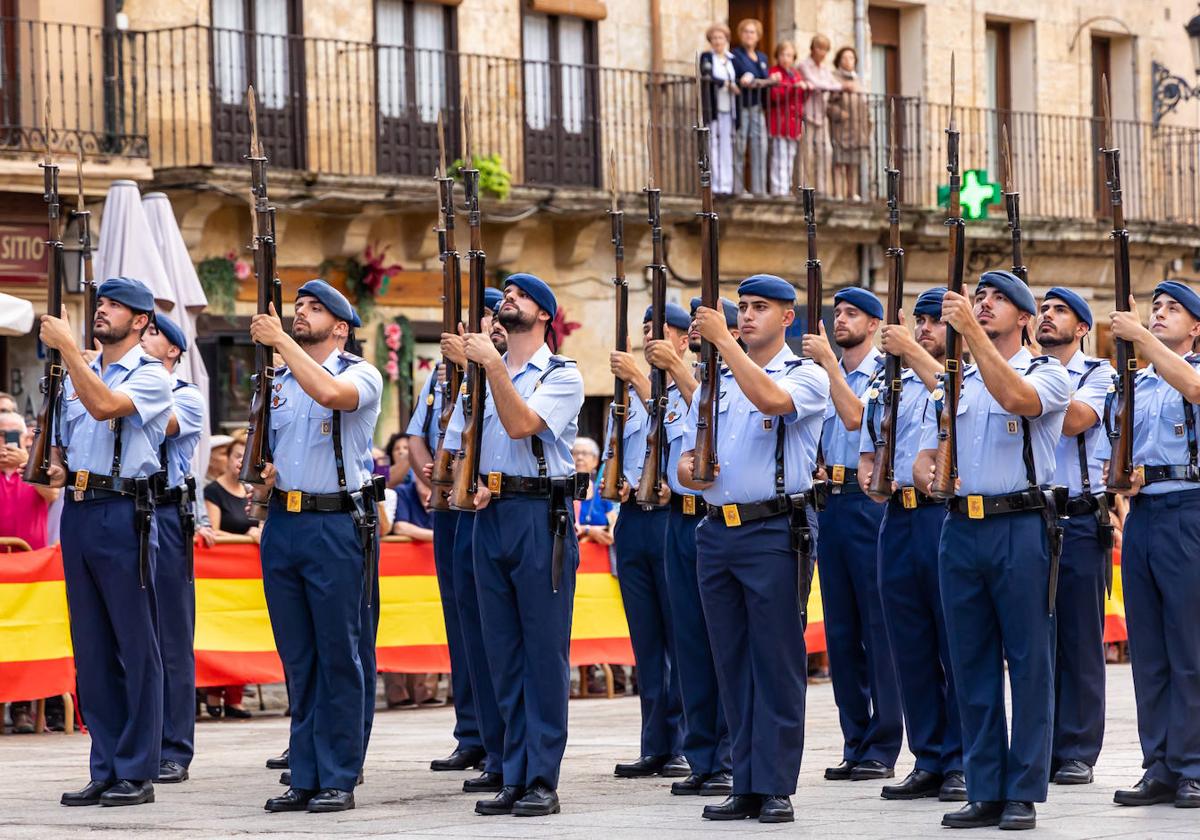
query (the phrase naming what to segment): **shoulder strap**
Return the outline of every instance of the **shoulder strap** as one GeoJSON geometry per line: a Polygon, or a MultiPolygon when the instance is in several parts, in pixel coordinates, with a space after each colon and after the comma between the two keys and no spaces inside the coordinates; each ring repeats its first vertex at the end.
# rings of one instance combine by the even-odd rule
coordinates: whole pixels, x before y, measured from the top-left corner
{"type": "MultiPolygon", "coordinates": [[[[543,441],[535,434],[529,439],[533,455],[537,461],[538,477],[542,478],[546,477],[548,470],[545,457],[543,441]]],[[[559,355],[552,355],[547,366],[540,376],[535,384],[535,391],[554,370],[569,364],[574,365],[574,361],[559,355]]]]}
{"type": "MultiPolygon", "coordinates": [[[[1092,495],[1086,447],[1086,430],[1076,435],[1077,451],[1078,460],[1081,477],[1081,487],[1083,495],[1092,495]]],[[[1101,365],[1100,360],[1088,361],[1088,366],[1080,380],[1076,390],[1080,389],[1088,379],[1101,365]]]]}
{"type": "MultiPolygon", "coordinates": [[[[1200,453],[1198,453],[1197,428],[1197,407],[1188,402],[1187,398],[1181,394],[1184,413],[1189,454],[1189,473],[1194,476],[1200,473],[1200,453]]],[[[1200,365],[1200,357],[1194,356],[1185,359],[1194,366],[1200,365]]]]}
{"type": "MultiPolygon", "coordinates": [[[[113,453],[111,468],[111,476],[115,478],[120,476],[121,461],[123,442],[123,417],[119,417],[109,421],[109,427],[114,436],[113,453]]],[[[153,363],[161,364],[158,359],[144,355],[139,358],[137,365],[128,371],[118,382],[114,383],[114,387],[124,383],[137,370],[144,365],[153,363]]],[[[162,460],[160,452],[160,461],[162,460]]]]}
{"type": "Polygon", "coordinates": [[[434,403],[435,404],[434,387],[438,374],[439,365],[435,365],[434,370],[426,382],[425,393],[425,403],[426,407],[422,425],[422,436],[426,442],[428,442],[434,403]]]}
{"type": "MultiPolygon", "coordinates": [[[[1031,426],[1028,418],[1022,415],[1021,420],[1023,437],[1022,454],[1027,480],[1030,487],[1037,487],[1036,472],[1032,443],[1031,426]]],[[[1033,359],[1022,375],[1027,376],[1039,367],[1047,363],[1050,359],[1044,355],[1033,359]]]]}

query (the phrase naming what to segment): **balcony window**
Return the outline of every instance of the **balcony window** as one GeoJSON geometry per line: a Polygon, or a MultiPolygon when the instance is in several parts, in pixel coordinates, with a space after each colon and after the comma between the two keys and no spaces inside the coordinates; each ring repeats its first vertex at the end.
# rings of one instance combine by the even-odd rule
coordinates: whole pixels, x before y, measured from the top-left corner
{"type": "Polygon", "coordinates": [[[446,8],[439,4],[406,2],[402,0],[378,0],[376,7],[376,39],[379,57],[378,74],[380,114],[388,119],[405,117],[411,108],[423,123],[435,123],[439,112],[446,107],[446,68],[449,22],[446,8]]]}

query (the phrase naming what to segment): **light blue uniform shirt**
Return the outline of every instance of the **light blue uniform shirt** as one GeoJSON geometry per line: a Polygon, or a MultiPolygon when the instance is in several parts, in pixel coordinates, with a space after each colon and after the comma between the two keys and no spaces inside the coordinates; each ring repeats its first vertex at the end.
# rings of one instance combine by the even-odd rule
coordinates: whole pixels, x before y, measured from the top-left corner
{"type": "MultiPolygon", "coordinates": [[[[829,397],[829,379],[825,371],[809,361],[800,362],[786,345],[763,369],[792,397],[793,411],[782,417],[770,417],[761,413],[744,394],[729,369],[722,369],[716,432],[716,451],[721,469],[712,486],[703,493],[705,500],[713,505],[762,502],[775,497],[777,422],[785,422],[784,463],[785,492],[789,494],[804,492],[811,488],[818,435],[829,397]]],[[[682,446],[684,451],[694,450],[700,401],[697,397],[691,404],[682,446]]]]}
{"type": "Polygon", "coordinates": [[[420,390],[405,434],[412,436],[423,437],[430,453],[434,453],[437,448],[439,433],[438,421],[443,403],[443,388],[439,382],[438,372],[442,363],[438,363],[420,390]],[[428,429],[425,430],[426,416],[429,416],[428,429]],[[429,398],[432,389],[433,400],[431,405],[429,398]]]}
{"type": "MultiPolygon", "coordinates": [[[[1084,433],[1085,445],[1091,494],[1097,494],[1104,491],[1101,441],[1107,441],[1103,426],[1104,406],[1113,381],[1114,369],[1107,360],[1090,359],[1078,350],[1065,366],[1071,381],[1071,399],[1086,404],[1096,412],[1099,421],[1084,433]],[[1080,386],[1085,374],[1086,378],[1080,386]]],[[[1083,493],[1077,437],[1063,435],[1056,448],[1056,466],[1053,484],[1068,487],[1071,498],[1083,493]]]]}
{"type": "MultiPolygon", "coordinates": [[[[622,469],[625,479],[632,487],[636,487],[640,480],[645,461],[649,421],[648,409],[631,385],[628,389],[629,397],[629,406],[624,429],[624,447],[622,469]]],[[[602,446],[601,458],[606,460],[608,443],[611,439],[613,418],[610,405],[602,446]]]]}
{"type": "Polygon", "coordinates": [[[204,417],[204,402],[199,388],[189,383],[181,383],[177,376],[172,374],[172,385],[173,411],[180,428],[175,435],[166,437],[167,467],[167,483],[169,487],[179,487],[190,473],[192,459],[201,436],[204,417]]]}
{"type": "MultiPolygon", "coordinates": [[[[295,490],[314,494],[333,493],[339,490],[332,440],[333,410],[322,406],[304,391],[285,365],[276,370],[270,418],[271,426],[270,442],[277,473],[276,488],[286,491],[295,490]]],[[[348,491],[356,491],[366,482],[372,471],[362,453],[370,451],[375,425],[380,412],[382,377],[374,366],[363,361],[353,362],[356,357],[334,350],[321,365],[339,380],[353,382],[359,394],[358,408],[342,412],[341,429],[344,466],[348,491]]]]}
{"type": "MultiPolygon", "coordinates": [[[[834,465],[842,465],[849,469],[857,469],[860,445],[860,431],[849,432],[838,415],[833,400],[830,396],[827,401],[821,438],[824,461],[828,468],[834,465]]],[[[862,361],[853,371],[846,372],[842,366],[848,386],[861,398],[864,394],[868,383],[880,369],[879,361],[884,355],[876,348],[872,346],[862,361]]]]}
{"type": "MultiPolygon", "coordinates": [[[[544,343],[512,378],[513,385],[525,402],[547,425],[547,430],[537,435],[542,441],[548,477],[565,477],[575,474],[571,449],[576,439],[578,415],[584,400],[583,380],[573,361],[556,367],[546,375],[553,354],[544,343]]],[[[480,451],[480,475],[485,476],[490,472],[500,472],[510,476],[538,477],[538,464],[532,450],[531,440],[525,438],[514,440],[509,436],[496,412],[493,396],[489,387],[484,412],[480,451]]],[[[463,399],[460,395],[447,431],[446,446],[458,449],[461,445],[461,434],[464,427],[463,399]]]]}
{"type": "MultiPolygon", "coordinates": [[[[922,424],[927,413],[932,413],[933,409],[928,399],[929,391],[912,369],[904,369],[901,376],[902,386],[898,415],[894,461],[894,479],[899,487],[913,486],[913,464],[920,448],[922,424]]],[[[864,419],[860,439],[860,453],[874,452],[875,448],[873,435],[883,422],[887,410],[882,401],[882,388],[875,402],[874,430],[864,419]]],[[[870,417],[870,404],[866,415],[870,417]]]]}
{"type": "MultiPolygon", "coordinates": [[[[92,361],[91,368],[111,390],[129,396],[136,410],[130,415],[120,419],[122,446],[120,476],[126,478],[148,477],[160,471],[159,448],[163,440],[172,404],[171,379],[160,361],[144,353],[140,345],[135,345],[120,359],[101,370],[101,355],[92,361]]],[[[96,420],[88,414],[68,375],[63,382],[60,422],[60,434],[70,471],[82,470],[107,475],[111,474],[114,440],[108,421],[96,420]]]]}
{"type": "MultiPolygon", "coordinates": [[[[1020,416],[1006,412],[986,388],[977,366],[971,365],[964,371],[962,393],[958,406],[957,423],[957,462],[961,485],[956,495],[1001,495],[1019,492],[1029,488],[1023,456],[1023,430],[1020,416]]],[[[1024,378],[1036,389],[1043,411],[1037,418],[1029,418],[1036,484],[1051,484],[1055,473],[1055,449],[1061,438],[1063,421],[1070,398],[1070,379],[1065,368],[1055,359],[1049,357],[1024,378]]],[[[921,441],[921,450],[937,450],[938,412],[931,406],[924,416],[921,441]]],[[[1008,361],[1013,368],[1024,375],[1034,357],[1023,347],[1008,361]]]]}
{"type": "MultiPolygon", "coordinates": [[[[1186,465],[1189,461],[1189,453],[1186,420],[1182,395],[1155,371],[1152,364],[1137,374],[1135,388],[1133,457],[1135,465],[1186,465]]],[[[1157,482],[1143,488],[1140,492],[1151,495],[1198,489],[1197,483],[1179,480],[1157,482]]],[[[1188,406],[1194,417],[1200,434],[1200,411],[1194,403],[1188,406]]],[[[1200,356],[1193,354],[1186,358],[1194,365],[1200,365],[1200,356]]],[[[1105,448],[1104,456],[1109,457],[1110,448],[1105,448]]],[[[1111,443],[1105,438],[1106,447],[1111,443]]]]}
{"type": "MultiPolygon", "coordinates": [[[[666,473],[668,484],[673,494],[680,495],[696,495],[695,491],[681,485],[677,476],[677,466],[682,452],[690,414],[689,406],[676,386],[672,384],[668,390],[667,411],[664,418],[665,439],[668,445],[668,452],[666,473]]],[[[694,394],[699,393],[698,387],[694,394]]],[[[694,429],[692,432],[694,441],[694,429]]]]}

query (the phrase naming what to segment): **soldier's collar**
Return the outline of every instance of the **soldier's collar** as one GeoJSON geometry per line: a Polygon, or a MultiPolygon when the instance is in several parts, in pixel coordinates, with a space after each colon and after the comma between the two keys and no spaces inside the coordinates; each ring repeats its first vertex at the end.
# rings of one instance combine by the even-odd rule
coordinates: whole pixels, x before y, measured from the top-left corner
{"type": "Polygon", "coordinates": [[[854,370],[846,370],[844,362],[844,358],[839,361],[839,365],[847,376],[857,373],[862,373],[869,376],[875,372],[878,358],[883,355],[873,344],[863,359],[854,370]]]}
{"type": "Polygon", "coordinates": [[[782,369],[788,361],[797,358],[791,348],[785,343],[778,353],[764,366],[764,370],[770,372],[775,372],[782,369]]]}
{"type": "MultiPolygon", "coordinates": [[[[120,358],[109,366],[115,365],[127,371],[131,371],[142,363],[142,358],[149,355],[145,353],[140,344],[135,344],[120,358]]],[[[102,354],[98,354],[93,360],[91,364],[92,370],[98,373],[102,370],[102,354]]]]}

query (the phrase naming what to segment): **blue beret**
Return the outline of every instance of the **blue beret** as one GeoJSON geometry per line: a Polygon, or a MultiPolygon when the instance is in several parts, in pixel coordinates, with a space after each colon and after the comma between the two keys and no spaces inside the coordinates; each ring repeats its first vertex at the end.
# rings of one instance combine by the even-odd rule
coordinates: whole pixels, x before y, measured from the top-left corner
{"type": "Polygon", "coordinates": [[[1044,296],[1044,299],[1056,298],[1066,304],[1090,329],[1094,324],[1094,319],[1090,308],[1084,299],[1078,294],[1070,289],[1056,286],[1048,290],[1044,296]]]}
{"type": "Polygon", "coordinates": [[[765,274],[756,274],[742,281],[737,290],[739,296],[746,295],[753,295],[794,304],[796,295],[794,287],[784,279],[773,275],[765,274]]]}
{"type": "Polygon", "coordinates": [[[980,277],[975,292],[984,287],[991,287],[1002,293],[1007,298],[1020,310],[1033,315],[1037,314],[1038,307],[1033,295],[1028,286],[1015,275],[1008,271],[1002,270],[994,270],[983,273],[980,277]]]}
{"type": "Polygon", "coordinates": [[[124,277],[106,279],[98,288],[97,295],[122,304],[135,311],[147,313],[154,312],[154,298],[152,292],[140,280],[124,277]]]}
{"type": "MultiPolygon", "coordinates": [[[[676,303],[666,303],[665,316],[665,323],[671,326],[681,330],[687,331],[690,327],[691,319],[689,313],[676,303]]],[[[653,313],[653,307],[651,306],[646,309],[644,316],[643,323],[651,321],[653,313]]]]}
{"type": "Polygon", "coordinates": [[[913,308],[912,315],[925,315],[940,318],[943,299],[947,291],[946,287],[934,287],[923,292],[919,295],[913,308]]]}
{"type": "Polygon", "coordinates": [[[182,351],[186,351],[188,347],[187,341],[185,335],[178,325],[171,319],[165,315],[160,314],[156,314],[154,320],[155,325],[158,331],[173,345],[177,347],[182,351]]]}
{"type": "Polygon", "coordinates": [[[499,289],[492,287],[488,287],[484,289],[484,306],[495,314],[498,310],[504,299],[503,292],[499,289]]]}
{"type": "Polygon", "coordinates": [[[538,306],[549,314],[552,319],[557,311],[557,301],[549,286],[539,278],[533,275],[525,273],[516,273],[507,276],[505,280],[505,286],[514,285],[526,293],[538,306]]]}
{"type": "Polygon", "coordinates": [[[882,302],[875,294],[862,287],[848,287],[840,290],[834,295],[834,304],[844,302],[854,306],[868,315],[881,320],[884,316],[884,310],[882,302]]]}
{"type": "MultiPolygon", "coordinates": [[[[725,315],[726,323],[728,329],[733,329],[737,328],[738,320],[738,306],[725,298],[720,298],[719,301],[725,315]]],[[[697,308],[701,305],[702,301],[701,297],[693,297],[690,301],[690,314],[694,315],[697,308]]]]}
{"type": "Polygon", "coordinates": [[[1181,304],[1193,317],[1200,319],[1200,295],[1182,282],[1175,280],[1162,281],[1155,289],[1153,297],[1155,298],[1160,294],[1167,294],[1181,304]]]}
{"type": "Polygon", "coordinates": [[[359,327],[363,324],[357,313],[344,295],[322,279],[312,279],[303,284],[297,291],[296,299],[305,296],[311,296],[320,301],[337,319],[347,321],[352,327],[359,327]]]}

